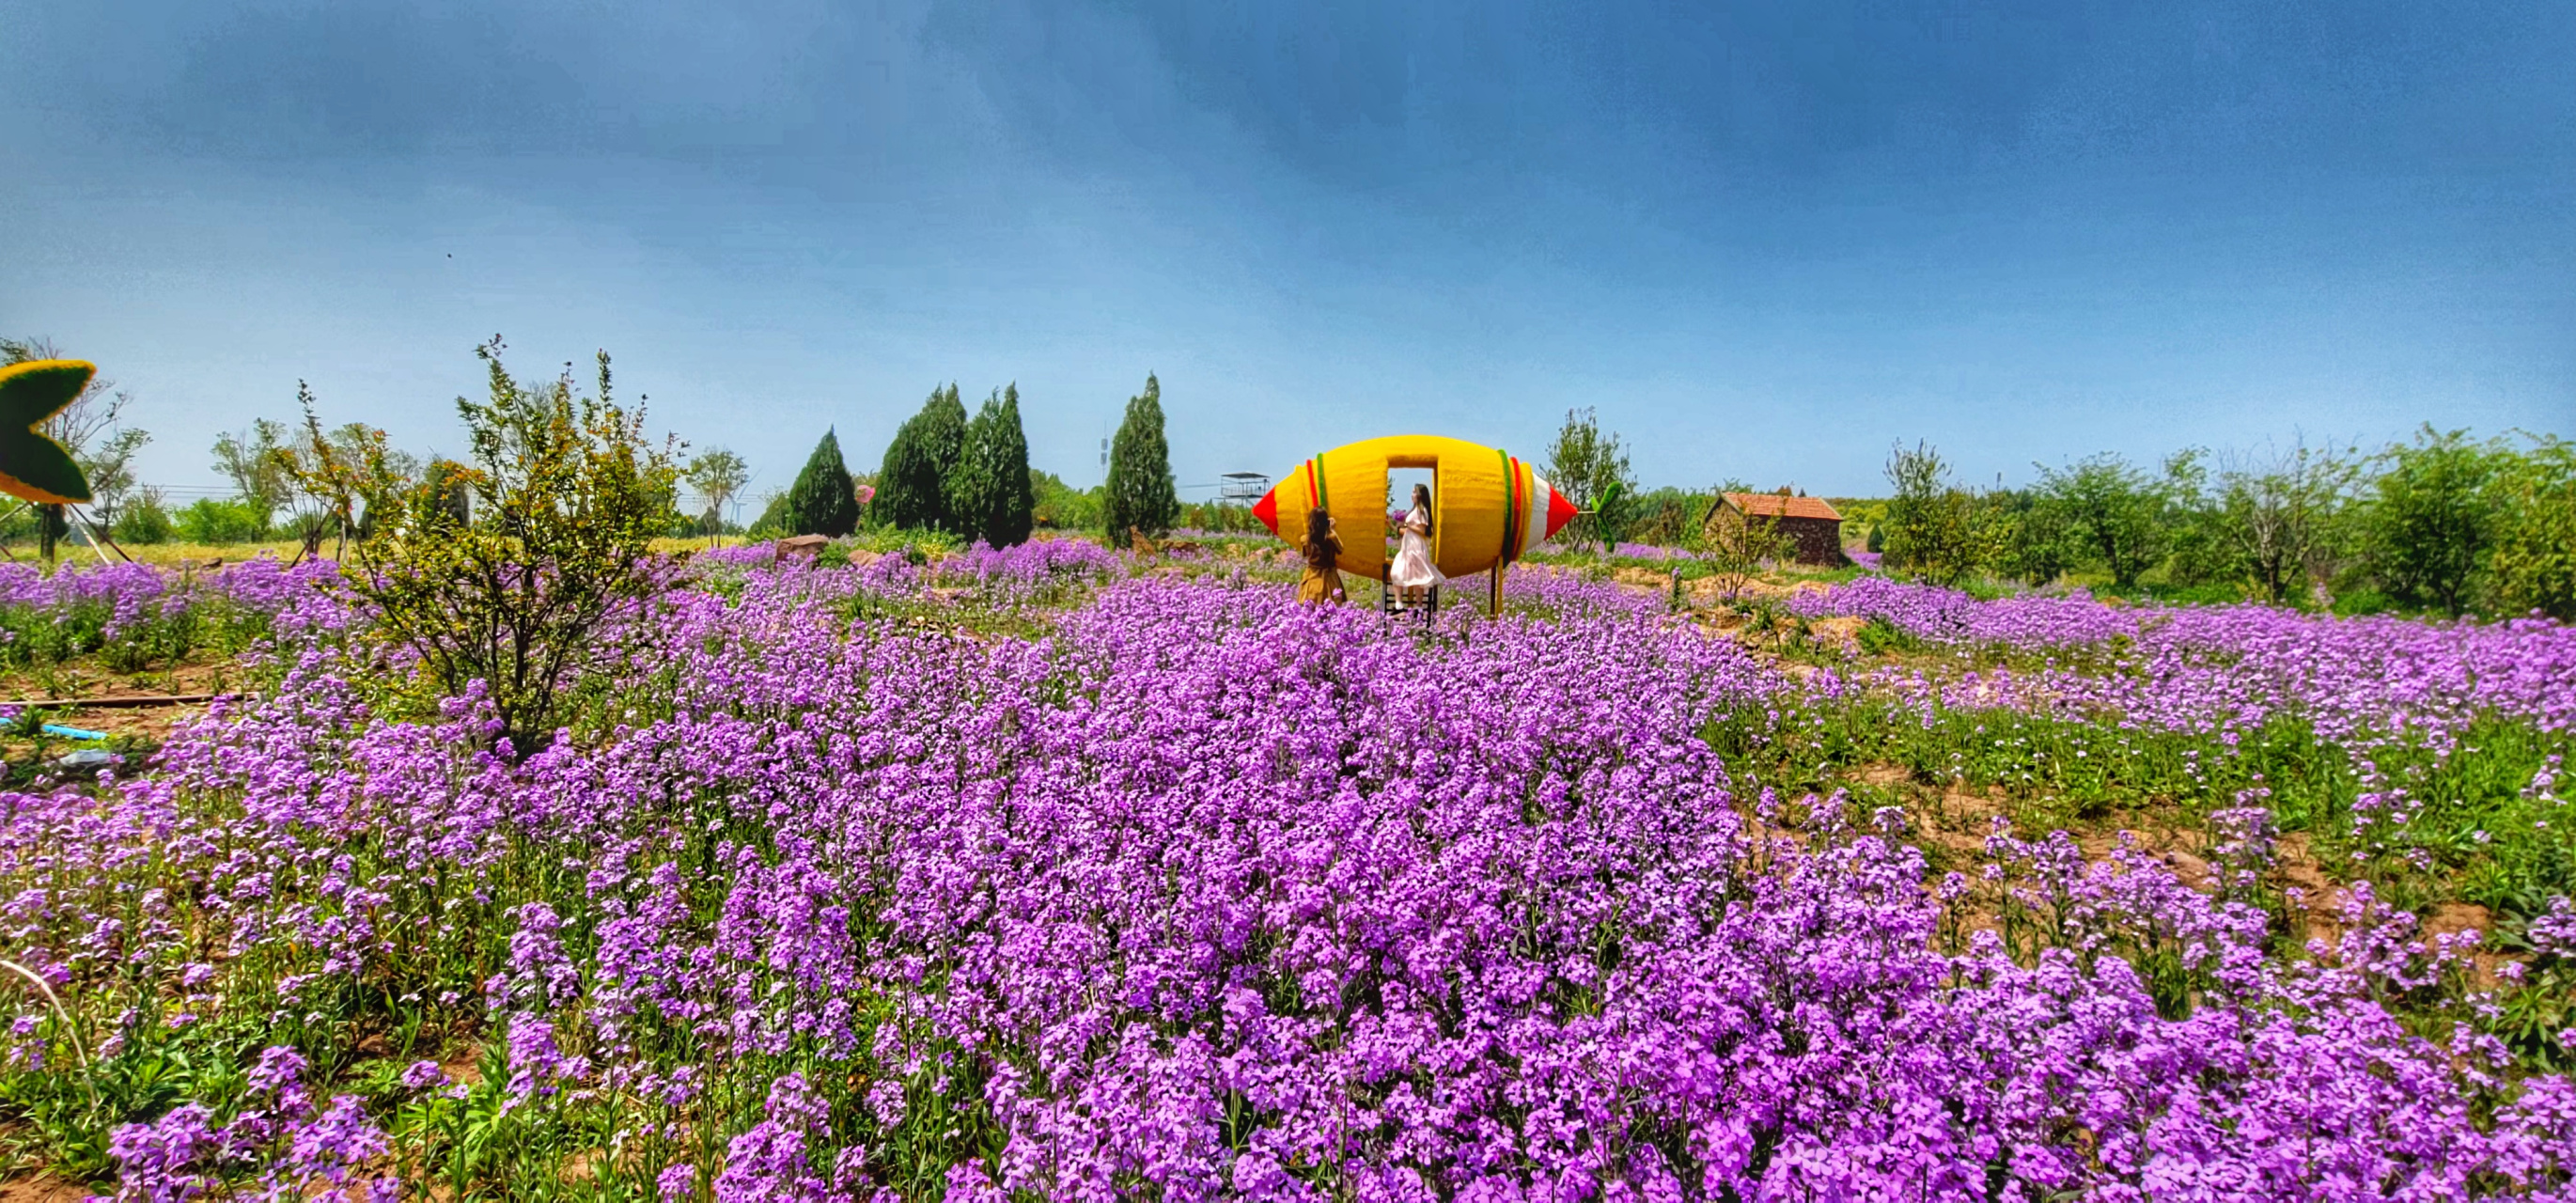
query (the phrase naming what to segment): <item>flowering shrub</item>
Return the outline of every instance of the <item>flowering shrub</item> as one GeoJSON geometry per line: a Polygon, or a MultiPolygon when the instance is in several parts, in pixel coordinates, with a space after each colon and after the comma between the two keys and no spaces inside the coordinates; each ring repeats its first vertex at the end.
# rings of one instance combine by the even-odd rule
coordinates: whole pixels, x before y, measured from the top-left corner
{"type": "Polygon", "coordinates": [[[1846,676],[1793,677],[1663,614],[1661,599],[1563,573],[1517,572],[1506,616],[1391,625],[1365,610],[1295,606],[1283,588],[1124,575],[1119,561],[1069,549],[969,553],[958,568],[746,569],[733,589],[680,591],[653,635],[666,674],[622,683],[613,727],[515,762],[485,750],[496,719],[471,692],[425,723],[377,716],[335,641],[291,655],[275,693],[180,731],[152,775],[91,795],[8,796],[0,836],[0,931],[66,1007],[30,1010],[1,1056],[0,1098],[63,1098],[175,1052],[202,1069],[178,1095],[127,1095],[112,1152],[125,1196],[183,1198],[215,1181],[340,1188],[379,1171],[488,1191],[549,1174],[659,1198],[1334,1198],[2563,1197],[2576,1164],[2576,1083],[2523,1070],[2473,1019],[2462,936],[2432,941],[2367,886],[2342,894],[2340,934],[2303,953],[2275,948],[2263,896],[2276,836],[2259,806],[2221,817],[2214,885],[2196,891],[2144,853],[1993,830],[1977,872],[1934,872],[1901,812],[1771,793],[1709,728],[1715,716],[1857,696],[1846,676]],[[853,602],[968,574],[977,581],[1111,578],[1034,639],[923,627],[853,602]],[[288,1109],[274,1047],[317,1065],[382,1058],[369,1100],[288,1109]],[[450,1087],[405,1041],[480,1042],[480,1080],[450,1087]]]}

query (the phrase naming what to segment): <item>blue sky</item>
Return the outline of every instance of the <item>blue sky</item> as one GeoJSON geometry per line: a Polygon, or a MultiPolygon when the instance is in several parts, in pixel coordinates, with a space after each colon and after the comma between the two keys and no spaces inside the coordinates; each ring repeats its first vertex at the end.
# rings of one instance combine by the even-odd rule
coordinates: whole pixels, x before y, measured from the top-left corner
{"type": "Polygon", "coordinates": [[[863,468],[935,384],[1020,385],[1037,466],[1094,481],[1098,439],[1149,370],[1160,373],[1180,481],[1283,468],[1315,450],[1384,432],[1432,430],[1536,454],[1568,406],[1596,406],[1648,483],[1793,483],[1819,493],[1874,492],[1891,441],[1929,438],[1978,480],[2109,448],[2138,457],[2301,434],[2386,440],[2419,424],[2576,432],[2576,11],[2566,3],[1527,5],[1059,5],[747,0],[713,3],[41,1],[0,11],[0,332],[49,335],[135,392],[148,480],[209,485],[214,434],[293,409],[295,381],[310,380],[329,420],[366,419],[413,448],[459,448],[451,398],[479,387],[472,346],[499,331],[531,373],[607,348],[663,426],[750,457],[759,489],[782,486],[826,425],[863,468]]]}

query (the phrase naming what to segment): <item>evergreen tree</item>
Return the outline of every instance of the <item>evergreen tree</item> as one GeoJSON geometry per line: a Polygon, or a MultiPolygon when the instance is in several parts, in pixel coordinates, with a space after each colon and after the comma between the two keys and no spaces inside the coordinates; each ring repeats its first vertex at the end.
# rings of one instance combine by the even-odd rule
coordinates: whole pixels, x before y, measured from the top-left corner
{"type": "Polygon", "coordinates": [[[1113,545],[1126,539],[1131,528],[1154,538],[1166,534],[1177,518],[1179,507],[1170,466],[1157,378],[1149,373],[1144,392],[1130,400],[1122,423],[1113,440],[1104,508],[1106,532],[1113,545]]]}
{"type": "Polygon", "coordinates": [[[951,507],[951,480],[961,459],[968,422],[954,384],[934,389],[919,412],[901,426],[884,457],[872,509],[884,525],[912,529],[962,530],[951,507]]]}
{"type": "Polygon", "coordinates": [[[834,431],[827,430],[788,491],[786,506],[787,529],[791,535],[816,534],[837,537],[851,533],[857,522],[857,502],[834,431]]]}
{"type": "Polygon", "coordinates": [[[962,534],[1000,548],[1027,541],[1034,524],[1035,495],[1027,462],[1027,445],[1020,415],[1015,383],[986,400],[968,428],[964,454],[952,479],[952,493],[962,534]]]}
{"type": "Polygon", "coordinates": [[[997,465],[993,461],[994,444],[999,440],[1000,405],[997,392],[987,397],[967,426],[961,457],[944,484],[954,531],[963,539],[991,541],[986,534],[998,497],[997,465]]]}

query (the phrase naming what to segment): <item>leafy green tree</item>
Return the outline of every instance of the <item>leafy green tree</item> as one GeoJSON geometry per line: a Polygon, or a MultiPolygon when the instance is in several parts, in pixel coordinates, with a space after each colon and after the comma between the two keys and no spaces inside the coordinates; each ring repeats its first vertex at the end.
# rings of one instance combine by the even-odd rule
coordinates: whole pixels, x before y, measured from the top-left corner
{"type": "Polygon", "coordinates": [[[2526,450],[2506,455],[2494,482],[2495,522],[2487,563],[2488,589],[2499,612],[2520,614],[2536,610],[2562,620],[2576,621],[2576,445],[2554,436],[2528,436],[2533,444],[2526,450]]]}
{"type": "Polygon", "coordinates": [[[353,421],[328,431],[322,443],[340,463],[351,466],[356,514],[351,536],[360,540],[371,536],[376,520],[401,508],[407,495],[418,483],[424,470],[420,458],[405,452],[383,449],[384,431],[353,421]]]}
{"type": "Polygon", "coordinates": [[[1074,489],[1054,474],[1033,468],[1030,475],[1034,501],[1034,517],[1036,525],[1055,530],[1089,530],[1102,528],[1102,488],[1074,489]]]}
{"type": "Polygon", "coordinates": [[[287,450],[291,433],[287,425],[264,418],[255,420],[245,431],[219,434],[212,448],[216,469],[234,483],[235,499],[247,503],[259,515],[264,538],[277,510],[286,505],[295,488],[279,456],[287,450]]]}
{"type": "Polygon", "coordinates": [[[123,427],[96,439],[84,450],[73,455],[90,485],[92,501],[89,507],[101,525],[113,525],[118,519],[138,483],[132,462],[139,450],[150,442],[150,433],[139,428],[123,427]]]}
{"type": "MultiPolygon", "coordinates": [[[[677,482],[676,443],[647,439],[642,417],[613,403],[608,354],[598,354],[596,396],[576,396],[569,372],[548,384],[525,384],[507,373],[498,337],[476,350],[489,369],[489,399],[456,402],[468,431],[471,463],[439,465],[357,550],[356,561],[344,575],[349,588],[371,604],[379,635],[410,650],[427,686],[448,697],[479,682],[516,754],[534,754],[553,738],[565,690],[622,665],[628,650],[617,636],[656,600],[666,577],[654,568],[649,544],[673,506],[677,482]],[[468,486],[480,500],[465,519],[451,502],[453,492],[468,486]]],[[[382,455],[382,441],[374,439],[363,454],[382,455]]]]}
{"type": "Polygon", "coordinates": [[[1123,420],[1113,439],[1103,509],[1106,533],[1112,544],[1125,540],[1132,529],[1155,539],[1169,532],[1180,511],[1169,459],[1158,380],[1150,373],[1143,392],[1129,401],[1123,420]]]}
{"type": "Polygon", "coordinates": [[[461,526],[471,522],[473,515],[474,484],[471,470],[457,461],[442,458],[433,460],[422,472],[417,494],[405,498],[404,505],[417,504],[423,496],[441,509],[449,520],[461,526]]]}
{"type": "Polygon", "coordinates": [[[2153,479],[2117,454],[2108,452],[2086,457],[2063,471],[2036,464],[2041,477],[2033,490],[2039,513],[2031,517],[2054,537],[2061,532],[2092,561],[2108,569],[2117,588],[2133,588],[2142,573],[2162,562],[2166,554],[2164,499],[2153,479]]]}
{"type": "Polygon", "coordinates": [[[1000,548],[1027,541],[1034,524],[1035,497],[1027,461],[1027,448],[1015,384],[988,397],[968,426],[963,454],[951,481],[951,496],[960,535],[1000,548]]]}
{"type": "Polygon", "coordinates": [[[725,530],[723,514],[726,506],[749,480],[748,464],[738,454],[720,446],[711,448],[691,458],[684,472],[684,479],[705,505],[698,524],[700,534],[719,535],[725,530]]]}
{"type": "Polygon", "coordinates": [[[2170,582],[2180,586],[2239,585],[2243,582],[2210,474],[2206,450],[2188,447],[2167,457],[2159,487],[2167,505],[2167,538],[2170,549],[2165,566],[2170,582]]]}
{"type": "Polygon", "coordinates": [[[2348,510],[2364,465],[2350,449],[2314,446],[2301,439],[2287,447],[2232,455],[2222,463],[2217,506],[2218,532],[2239,573],[2258,598],[2276,604],[2301,604],[2315,583],[2330,576],[2346,541],[2348,510]]]}
{"type": "Polygon", "coordinates": [[[1919,441],[1915,449],[1893,448],[1885,472],[1896,493],[1887,503],[1884,567],[1930,581],[1954,585],[1993,565],[2011,542],[2011,526],[2000,509],[1948,479],[1949,466],[1928,443],[1919,441]]]}
{"type": "Polygon", "coordinates": [[[837,538],[855,530],[858,514],[855,492],[834,431],[828,429],[787,491],[785,517],[788,534],[820,534],[837,538]]]}
{"type": "Polygon", "coordinates": [[[2441,434],[2426,423],[2412,444],[2393,445],[2382,457],[2386,467],[2374,483],[2361,519],[2365,566],[2371,580],[2394,601],[2406,606],[2436,609],[2456,617],[2471,603],[2474,581],[2494,537],[2495,505],[2490,490],[2507,455],[2500,446],[2473,444],[2462,429],[2441,434]]]}
{"type": "Polygon", "coordinates": [[[133,498],[120,514],[110,534],[120,543],[144,546],[169,542],[177,531],[161,490],[144,486],[136,492],[133,498]]]}
{"type": "Polygon", "coordinates": [[[962,458],[967,418],[954,383],[933,390],[920,411],[898,428],[879,469],[876,498],[871,504],[872,516],[879,525],[910,529],[957,531],[958,526],[950,505],[950,479],[962,458]]]}
{"type": "MultiPolygon", "coordinates": [[[[1716,582],[1717,589],[1729,601],[1735,601],[1765,563],[1783,560],[1796,551],[1796,541],[1781,530],[1779,515],[1758,515],[1738,511],[1733,506],[1714,505],[1705,523],[1698,528],[1690,545],[1716,582]]],[[[1792,492],[1785,486],[1776,493],[1785,500],[1792,492]]],[[[1752,490],[1721,488],[1720,492],[1748,492],[1752,490]]]]}
{"type": "Polygon", "coordinates": [[[2011,490],[1990,494],[1985,502],[2003,517],[2011,532],[1999,565],[2012,576],[2035,585],[2046,585],[2074,568],[2082,558],[2084,545],[2065,513],[2036,490],[2011,490]]]}
{"type": "Polygon", "coordinates": [[[1715,500],[1711,494],[1691,491],[1675,486],[1663,486],[1639,494],[1622,507],[1629,518],[1627,536],[1637,542],[1666,546],[1686,545],[1698,536],[1715,500]]]}
{"type": "Polygon", "coordinates": [[[257,511],[254,503],[233,499],[200,498],[174,515],[174,531],[182,542],[208,546],[224,546],[260,541],[267,533],[266,518],[257,511]]]}
{"type": "Polygon", "coordinates": [[[1573,519],[1559,536],[1567,543],[1614,542],[1620,533],[1619,513],[1604,510],[1601,503],[1615,493],[1633,494],[1636,490],[1626,449],[1617,433],[1602,432],[1594,409],[1570,410],[1549,449],[1544,476],[1559,494],[1585,513],[1573,519]]]}
{"type": "Polygon", "coordinates": [[[286,528],[299,542],[298,560],[318,554],[321,543],[336,533],[344,540],[355,531],[363,473],[340,453],[341,445],[333,441],[322,426],[309,385],[299,379],[297,393],[303,421],[295,437],[269,450],[271,469],[287,484],[283,499],[289,514],[286,528]]]}

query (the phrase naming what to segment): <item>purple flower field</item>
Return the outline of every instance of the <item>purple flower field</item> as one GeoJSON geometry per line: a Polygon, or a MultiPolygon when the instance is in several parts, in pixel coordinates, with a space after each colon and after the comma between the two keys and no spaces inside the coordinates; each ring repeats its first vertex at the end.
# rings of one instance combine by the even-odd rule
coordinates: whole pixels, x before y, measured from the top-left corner
{"type": "Polygon", "coordinates": [[[2295,712],[2331,736],[2356,742],[2450,736],[2481,716],[2501,716],[2559,733],[2576,723],[2576,628],[2539,618],[2492,623],[2314,616],[2262,605],[2150,608],[2106,605],[2084,594],[2016,597],[1987,602],[1939,587],[1863,578],[1792,598],[1791,606],[1805,614],[1872,616],[1924,642],[2061,656],[2066,662],[1989,672],[1967,688],[2013,704],[2113,719],[2123,725],[2201,731],[2257,726],[2276,713],[2295,712]],[[2108,655],[2110,667],[2088,662],[2108,655]]]}
{"type": "MultiPolygon", "coordinates": [[[[277,687],[180,731],[147,771],[87,788],[0,797],[0,944],[36,978],[0,1045],[0,1107],[129,1199],[559,1193],[634,1199],[2567,1199],[2576,1189],[2576,1087],[2490,1022],[2537,994],[2491,982],[2476,933],[2438,936],[2371,883],[2333,890],[2330,932],[2282,934],[2279,818],[2238,787],[2206,811],[2209,874],[2191,881],[2139,846],[1993,822],[1967,861],[1925,839],[1905,810],[1833,788],[1809,795],[1776,771],[1796,718],[1829,710],[1923,731],[1993,713],[2208,748],[2292,720],[2400,777],[2400,752],[2466,764],[2499,723],[2537,750],[2562,745],[2576,700],[2576,638],[2555,624],[2346,623],[2250,609],[2139,611],[2074,599],[1980,603],[1865,579],[1798,602],[1812,614],[1876,614],[1923,644],[1991,649],[2009,663],[1783,665],[1665,612],[1664,598],[1536,568],[1514,574],[1510,614],[1392,625],[1365,609],[1297,607],[1271,566],[1158,577],[1097,546],[1067,541],[844,569],[727,564],[673,596],[636,671],[597,686],[570,737],[514,763],[475,698],[414,716],[313,589],[261,656],[277,687]]],[[[2513,973],[2551,984],[2576,958],[2576,922],[2562,897],[2521,929],[2513,973]]],[[[2517,816],[2557,806],[2553,781],[2517,771],[2517,816]]],[[[2428,808],[2436,776],[2384,783],[2428,808]]]]}
{"type": "Polygon", "coordinates": [[[127,671],[179,661],[200,648],[229,655],[266,633],[272,617],[297,605],[338,574],[337,566],[321,560],[289,567],[265,556],[188,576],[143,564],[69,565],[49,574],[30,563],[0,563],[0,665],[51,663],[93,653],[112,666],[127,671]]]}

